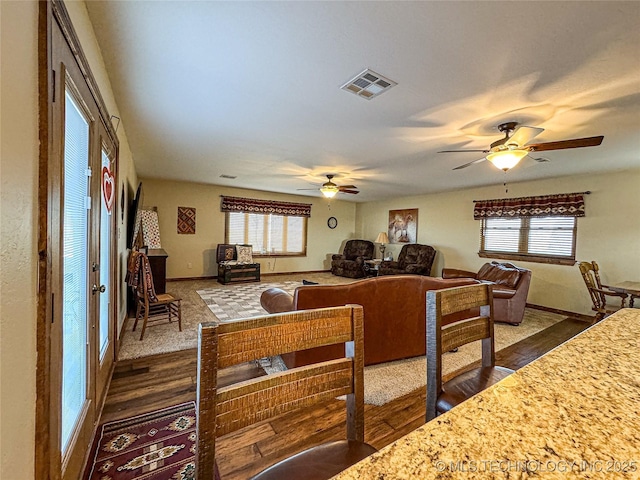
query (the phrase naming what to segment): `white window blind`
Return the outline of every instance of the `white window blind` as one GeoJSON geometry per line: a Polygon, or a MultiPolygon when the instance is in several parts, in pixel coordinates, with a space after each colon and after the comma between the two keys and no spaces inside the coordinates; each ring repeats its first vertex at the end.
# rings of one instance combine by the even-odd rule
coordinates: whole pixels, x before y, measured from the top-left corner
{"type": "Polygon", "coordinates": [[[480,254],[512,254],[522,256],[575,260],[575,243],[577,224],[576,217],[570,216],[550,216],[547,217],[493,218],[483,219],[481,225],[481,239],[480,254]]]}
{"type": "Polygon", "coordinates": [[[289,216],[235,212],[227,212],[226,243],[252,244],[254,255],[306,255],[306,235],[307,221],[306,217],[289,216]]]}

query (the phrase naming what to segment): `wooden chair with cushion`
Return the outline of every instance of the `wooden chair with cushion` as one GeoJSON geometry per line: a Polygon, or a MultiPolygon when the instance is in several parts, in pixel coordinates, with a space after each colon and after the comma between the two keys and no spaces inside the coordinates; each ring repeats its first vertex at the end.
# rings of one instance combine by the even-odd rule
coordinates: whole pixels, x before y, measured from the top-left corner
{"type": "Polygon", "coordinates": [[[601,284],[599,272],[599,267],[595,261],[587,262],[579,262],[579,268],[589,292],[593,305],[592,310],[596,312],[595,321],[599,321],[608,315],[620,309],[625,307],[625,301],[628,296],[626,293],[616,292],[601,284]],[[607,305],[607,296],[620,298],[620,306],[607,305]]]}
{"type": "Polygon", "coordinates": [[[513,370],[495,365],[493,302],[491,287],[485,283],[427,292],[427,379],[426,422],[431,420],[513,373],[513,370]],[[482,340],[482,363],[480,367],[465,372],[443,383],[442,378],[442,354],[477,340],[482,340]],[[480,315],[453,323],[442,327],[443,316],[480,307],[480,315]]]}
{"type": "Polygon", "coordinates": [[[292,312],[255,317],[246,320],[217,324],[201,324],[199,330],[197,396],[197,445],[196,478],[200,480],[220,478],[215,461],[215,439],[250,425],[290,411],[305,408],[346,395],[346,440],[339,440],[313,447],[277,463],[252,478],[256,479],[328,479],[377,450],[364,442],[363,329],[363,310],[361,306],[345,306],[292,312]],[[295,368],[218,388],[218,371],[227,367],[296,350],[342,343],[346,349],[344,357],[295,368]]]}
{"type": "Polygon", "coordinates": [[[143,252],[133,251],[129,261],[129,266],[127,277],[129,284],[133,286],[136,293],[136,316],[132,331],[136,331],[139,319],[143,319],[140,340],[143,340],[145,332],[147,327],[167,320],[170,324],[175,316],[178,323],[179,331],[182,331],[181,320],[181,299],[174,296],[168,293],[160,294],[156,294],[153,282],[153,278],[148,258],[143,252]]]}

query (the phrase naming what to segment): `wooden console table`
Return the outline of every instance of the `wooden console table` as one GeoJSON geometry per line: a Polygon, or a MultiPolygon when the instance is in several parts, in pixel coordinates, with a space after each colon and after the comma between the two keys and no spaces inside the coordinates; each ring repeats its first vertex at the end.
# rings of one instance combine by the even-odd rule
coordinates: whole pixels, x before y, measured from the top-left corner
{"type": "Polygon", "coordinates": [[[166,293],[166,262],[168,255],[164,249],[149,249],[147,254],[149,261],[153,277],[155,291],[158,294],[166,293]]]}

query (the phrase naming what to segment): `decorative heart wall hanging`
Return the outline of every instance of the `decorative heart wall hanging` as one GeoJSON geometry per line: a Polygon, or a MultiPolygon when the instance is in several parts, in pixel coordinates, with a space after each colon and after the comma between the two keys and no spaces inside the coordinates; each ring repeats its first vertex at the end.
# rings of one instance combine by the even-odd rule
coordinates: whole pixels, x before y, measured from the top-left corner
{"type": "Polygon", "coordinates": [[[103,196],[105,203],[108,212],[111,213],[112,207],[114,202],[115,194],[115,181],[114,177],[108,168],[109,167],[103,167],[102,172],[102,190],[103,196]]]}

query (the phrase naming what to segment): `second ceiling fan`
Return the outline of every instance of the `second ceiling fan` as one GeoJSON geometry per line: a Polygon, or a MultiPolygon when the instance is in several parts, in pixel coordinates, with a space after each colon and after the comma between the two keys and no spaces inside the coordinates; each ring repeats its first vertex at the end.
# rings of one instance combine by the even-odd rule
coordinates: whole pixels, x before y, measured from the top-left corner
{"type": "MultiPolygon", "coordinates": [[[[498,126],[498,130],[505,133],[505,137],[492,143],[488,150],[471,149],[455,150],[445,150],[437,153],[479,152],[489,154],[484,157],[454,168],[453,170],[458,170],[488,160],[498,168],[506,171],[513,167],[521,160],[531,152],[535,152],[586,147],[597,146],[601,144],[604,137],[598,136],[534,144],[527,143],[545,129],[535,127],[519,126],[517,122],[506,122],[498,126]]],[[[533,159],[539,161],[546,161],[546,159],[533,159]]]]}
{"type": "MultiPolygon", "coordinates": [[[[338,193],[356,194],[360,193],[355,185],[338,185],[331,180],[336,176],[333,174],[326,174],[328,181],[323,184],[319,189],[322,194],[327,198],[332,198],[338,193]]],[[[317,190],[315,189],[297,189],[300,190],[317,190]]]]}

